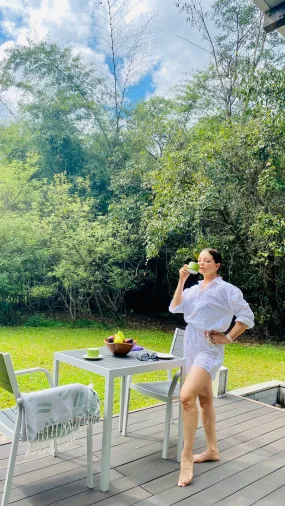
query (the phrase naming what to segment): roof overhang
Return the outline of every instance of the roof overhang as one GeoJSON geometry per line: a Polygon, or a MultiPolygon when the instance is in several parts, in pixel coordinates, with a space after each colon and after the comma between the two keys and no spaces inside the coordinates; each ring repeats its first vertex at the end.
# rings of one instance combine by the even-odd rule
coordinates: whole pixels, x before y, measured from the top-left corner
{"type": "Polygon", "coordinates": [[[264,14],[264,30],[268,33],[278,29],[285,38],[285,0],[252,0],[255,4],[264,14]]]}

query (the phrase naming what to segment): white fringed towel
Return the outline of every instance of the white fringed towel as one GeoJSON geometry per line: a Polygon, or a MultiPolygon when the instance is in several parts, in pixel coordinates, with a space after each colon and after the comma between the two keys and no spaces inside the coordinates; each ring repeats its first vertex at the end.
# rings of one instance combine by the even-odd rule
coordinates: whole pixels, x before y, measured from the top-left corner
{"type": "Polygon", "coordinates": [[[100,419],[100,404],[98,395],[89,387],[79,384],[64,385],[66,386],[55,387],[44,390],[21,395],[23,406],[23,415],[21,433],[21,441],[28,441],[28,453],[38,450],[44,450],[48,449],[52,452],[52,439],[58,439],[60,444],[75,440],[73,433],[82,425],[98,423],[100,419]]]}

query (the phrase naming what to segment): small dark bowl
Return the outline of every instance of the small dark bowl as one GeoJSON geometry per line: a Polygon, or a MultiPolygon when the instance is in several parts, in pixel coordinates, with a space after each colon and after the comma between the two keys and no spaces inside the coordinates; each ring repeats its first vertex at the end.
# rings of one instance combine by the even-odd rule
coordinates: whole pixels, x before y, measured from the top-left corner
{"type": "Polygon", "coordinates": [[[104,342],[107,347],[111,352],[112,353],[117,356],[126,356],[132,349],[135,345],[136,344],[135,340],[133,343],[110,343],[106,341],[108,340],[104,340],[104,342]]]}

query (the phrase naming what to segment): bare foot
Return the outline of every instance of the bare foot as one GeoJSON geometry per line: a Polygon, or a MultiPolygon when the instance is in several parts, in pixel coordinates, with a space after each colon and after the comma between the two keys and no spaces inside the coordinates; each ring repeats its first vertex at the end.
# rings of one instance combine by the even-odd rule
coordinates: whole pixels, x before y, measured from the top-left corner
{"type": "Polygon", "coordinates": [[[200,463],[210,461],[219,461],[220,459],[220,455],[218,451],[219,450],[206,450],[206,451],[200,454],[196,454],[192,457],[194,457],[194,463],[200,463]]]}
{"type": "Polygon", "coordinates": [[[193,455],[191,458],[187,458],[182,455],[181,466],[178,484],[179,487],[184,487],[190,484],[192,480],[193,476],[193,470],[194,460],[193,455]]]}

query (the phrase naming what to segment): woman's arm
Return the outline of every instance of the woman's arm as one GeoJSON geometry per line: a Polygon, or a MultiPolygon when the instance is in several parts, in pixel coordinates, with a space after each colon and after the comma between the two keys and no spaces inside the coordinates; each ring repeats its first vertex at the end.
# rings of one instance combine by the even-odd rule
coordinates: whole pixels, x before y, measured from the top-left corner
{"type": "Polygon", "coordinates": [[[252,328],[254,325],[254,315],[248,304],[243,297],[241,290],[231,284],[227,285],[227,292],[228,306],[236,317],[235,324],[231,330],[228,334],[229,338],[226,337],[226,335],[220,332],[210,331],[210,337],[211,341],[215,344],[227,344],[231,342],[241,335],[248,328],[252,328]]]}
{"type": "Polygon", "coordinates": [[[190,274],[187,269],[187,265],[185,264],[179,271],[179,279],[178,284],[171,303],[170,308],[170,309],[174,309],[178,306],[183,302],[183,292],[185,283],[190,274]]]}
{"type": "MultiPolygon", "coordinates": [[[[241,322],[237,321],[236,320],[235,324],[229,333],[227,334],[232,340],[233,341],[238,337],[244,333],[244,332],[248,327],[247,325],[241,322]]],[[[210,339],[213,344],[227,344],[231,342],[226,336],[224,333],[218,332],[213,330],[209,332],[210,339]]]]}

